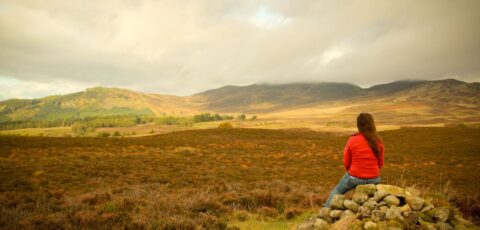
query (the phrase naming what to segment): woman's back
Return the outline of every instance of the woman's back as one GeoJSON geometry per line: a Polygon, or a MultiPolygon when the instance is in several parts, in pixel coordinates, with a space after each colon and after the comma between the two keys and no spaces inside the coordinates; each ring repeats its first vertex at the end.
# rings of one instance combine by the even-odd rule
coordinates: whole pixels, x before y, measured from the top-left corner
{"type": "Polygon", "coordinates": [[[379,157],[377,158],[368,143],[363,134],[359,133],[351,136],[347,142],[344,151],[344,165],[349,174],[355,177],[360,178],[374,178],[380,175],[380,169],[383,165],[384,161],[384,145],[380,142],[378,143],[379,157]]]}

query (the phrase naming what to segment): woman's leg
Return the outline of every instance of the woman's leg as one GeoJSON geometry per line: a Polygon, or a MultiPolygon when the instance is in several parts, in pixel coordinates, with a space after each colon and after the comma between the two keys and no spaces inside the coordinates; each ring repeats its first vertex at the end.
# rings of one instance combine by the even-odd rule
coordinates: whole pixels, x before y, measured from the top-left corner
{"type": "Polygon", "coordinates": [[[329,207],[330,205],[331,200],[335,194],[344,194],[349,191],[352,187],[351,188],[348,182],[349,176],[348,172],[347,174],[346,172],[344,175],[336,186],[331,192],[328,198],[326,204],[325,202],[325,207],[329,207]]]}

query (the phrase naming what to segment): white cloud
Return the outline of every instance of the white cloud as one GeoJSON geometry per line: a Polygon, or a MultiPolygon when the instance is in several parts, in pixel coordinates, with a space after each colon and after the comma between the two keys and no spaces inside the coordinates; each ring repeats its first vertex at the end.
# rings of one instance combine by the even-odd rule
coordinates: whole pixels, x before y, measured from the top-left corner
{"type": "Polygon", "coordinates": [[[274,11],[268,7],[264,6],[259,6],[256,11],[254,15],[249,18],[249,22],[253,24],[258,27],[261,27],[269,29],[290,24],[292,19],[284,16],[283,15],[279,13],[274,11]]]}

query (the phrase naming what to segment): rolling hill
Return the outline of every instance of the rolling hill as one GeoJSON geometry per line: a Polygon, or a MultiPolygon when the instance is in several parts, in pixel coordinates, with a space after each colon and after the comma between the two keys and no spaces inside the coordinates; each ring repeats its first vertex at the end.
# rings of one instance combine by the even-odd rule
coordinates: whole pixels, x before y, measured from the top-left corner
{"type": "Polygon", "coordinates": [[[99,87],[87,89],[82,92],[58,96],[53,96],[37,99],[13,99],[0,102],[0,122],[22,120],[48,120],[118,115],[149,115],[153,116],[166,115],[184,116],[204,112],[262,114],[261,118],[278,119],[315,119],[325,125],[329,123],[343,123],[359,112],[366,111],[375,113],[376,117],[386,124],[391,123],[411,124],[424,123],[468,121],[476,122],[480,120],[480,83],[468,83],[452,79],[432,81],[398,81],[364,88],[348,83],[301,83],[279,84],[255,84],[244,86],[227,86],[209,90],[189,96],[179,96],[141,93],[125,89],[99,87]]]}

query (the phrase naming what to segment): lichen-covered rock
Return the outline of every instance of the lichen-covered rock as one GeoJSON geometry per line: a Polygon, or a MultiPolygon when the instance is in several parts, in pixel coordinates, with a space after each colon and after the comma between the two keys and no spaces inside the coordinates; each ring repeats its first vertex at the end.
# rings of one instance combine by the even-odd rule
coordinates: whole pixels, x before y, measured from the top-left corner
{"type": "Polygon", "coordinates": [[[405,194],[408,196],[419,196],[421,195],[421,191],[415,188],[411,187],[406,187],[405,190],[405,194]]]}
{"type": "Polygon", "coordinates": [[[420,227],[421,225],[422,229],[429,230],[436,230],[435,224],[428,222],[424,221],[421,219],[419,219],[420,227]]]}
{"type": "Polygon", "coordinates": [[[458,210],[448,205],[447,201],[439,200],[436,208],[432,202],[433,196],[420,197],[420,191],[412,188],[403,189],[396,186],[384,185],[378,185],[374,187],[378,190],[374,191],[372,185],[358,187],[360,188],[354,191],[352,199],[347,199],[342,195],[333,196],[331,208],[322,208],[317,215],[298,225],[297,229],[305,230],[324,229],[372,229],[385,230],[408,229],[434,229],[439,230],[462,229],[479,229],[474,224],[463,218],[458,210]]]}
{"type": "Polygon", "coordinates": [[[378,184],[376,185],[377,191],[383,191],[391,195],[393,195],[399,197],[405,197],[405,190],[397,186],[391,185],[382,184],[378,184]]]}
{"type": "Polygon", "coordinates": [[[349,210],[346,210],[341,214],[340,219],[341,219],[345,218],[349,216],[355,216],[355,213],[349,210]]]}
{"type": "Polygon", "coordinates": [[[340,217],[343,212],[342,210],[332,210],[331,212],[330,210],[329,216],[334,219],[336,219],[340,218],[340,217]]]}
{"type": "Polygon", "coordinates": [[[437,222],[435,225],[438,230],[453,230],[453,228],[450,224],[443,222],[437,222]]]}
{"type": "Polygon", "coordinates": [[[368,201],[367,201],[361,206],[363,206],[371,210],[373,210],[377,205],[378,207],[378,203],[376,201],[370,200],[368,201]]]}
{"type": "Polygon", "coordinates": [[[326,207],[322,207],[319,212],[318,215],[320,217],[328,216],[328,215],[331,210],[331,208],[326,207]]]}
{"type": "Polygon", "coordinates": [[[335,223],[330,226],[330,230],[354,230],[358,229],[358,230],[362,229],[362,222],[359,220],[354,216],[351,216],[341,219],[335,223]]]}
{"type": "Polygon", "coordinates": [[[386,212],[379,210],[373,210],[371,214],[371,219],[375,222],[377,222],[385,220],[385,218],[386,212]]]}
{"type": "Polygon", "coordinates": [[[354,212],[357,212],[359,207],[360,207],[360,205],[354,201],[352,200],[345,200],[344,202],[344,206],[345,208],[354,212]]]}
{"type": "Polygon", "coordinates": [[[393,195],[389,195],[387,196],[382,200],[384,201],[390,206],[394,205],[397,206],[400,204],[400,200],[395,196],[393,195]]]}
{"type": "Polygon", "coordinates": [[[381,200],[388,195],[390,195],[385,191],[376,191],[374,194],[373,198],[372,199],[377,202],[381,200]]]}
{"type": "Polygon", "coordinates": [[[448,208],[444,207],[438,207],[434,209],[434,217],[442,222],[446,222],[448,220],[450,212],[448,208]]]}
{"type": "Polygon", "coordinates": [[[313,225],[314,229],[319,230],[327,230],[329,228],[329,224],[324,220],[319,218],[317,218],[314,223],[313,225]]]}
{"type": "Polygon", "coordinates": [[[413,211],[412,210],[409,204],[406,204],[400,208],[400,210],[402,213],[407,212],[413,211]]]}
{"type": "Polygon", "coordinates": [[[333,209],[340,209],[340,210],[344,209],[344,207],[343,203],[345,199],[344,195],[337,194],[333,196],[331,201],[330,203],[330,207],[333,209]]]}
{"type": "Polygon", "coordinates": [[[377,224],[371,221],[367,221],[369,222],[366,222],[363,226],[365,230],[376,230],[377,228],[377,224]]]}
{"type": "Polygon", "coordinates": [[[368,195],[369,196],[373,196],[376,191],[377,190],[375,184],[365,184],[363,185],[358,185],[355,190],[355,192],[364,193],[368,195]]]}
{"type": "Polygon", "coordinates": [[[432,202],[431,199],[424,199],[424,204],[422,209],[421,210],[422,212],[426,212],[433,209],[434,207],[435,209],[435,207],[432,202]]]}
{"type": "Polygon", "coordinates": [[[361,216],[365,218],[366,217],[370,217],[372,212],[372,210],[367,208],[368,207],[361,206],[360,208],[359,206],[358,214],[359,212],[361,216]]]}
{"type": "Polygon", "coordinates": [[[421,198],[417,196],[406,196],[405,199],[406,203],[414,210],[416,211],[421,210],[423,206],[425,201],[421,198]]]}
{"type": "Polygon", "coordinates": [[[353,195],[352,200],[361,205],[362,204],[366,201],[367,201],[368,197],[368,195],[364,193],[356,192],[353,195]]]}
{"type": "Polygon", "coordinates": [[[400,208],[395,206],[393,206],[389,208],[386,213],[385,218],[389,220],[393,220],[397,219],[399,220],[403,220],[403,218],[400,211],[400,208]]]}

